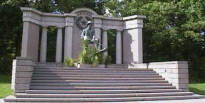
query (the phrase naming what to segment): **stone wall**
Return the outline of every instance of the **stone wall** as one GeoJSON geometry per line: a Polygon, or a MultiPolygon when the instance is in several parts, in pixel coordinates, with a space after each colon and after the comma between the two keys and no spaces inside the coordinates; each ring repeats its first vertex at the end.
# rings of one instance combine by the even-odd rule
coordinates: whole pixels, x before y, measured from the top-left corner
{"type": "Polygon", "coordinates": [[[188,91],[189,78],[188,77],[188,62],[184,61],[172,61],[170,62],[155,62],[143,64],[137,64],[129,65],[128,68],[143,68],[152,69],[156,72],[166,80],[178,89],[185,91],[188,91]]]}
{"type": "Polygon", "coordinates": [[[26,91],[24,90],[28,90],[30,88],[30,84],[33,70],[34,62],[32,62],[32,60],[27,58],[19,57],[18,57],[14,60],[13,61],[13,65],[12,76],[12,80],[11,87],[14,91],[16,93],[22,93],[26,91]]]}

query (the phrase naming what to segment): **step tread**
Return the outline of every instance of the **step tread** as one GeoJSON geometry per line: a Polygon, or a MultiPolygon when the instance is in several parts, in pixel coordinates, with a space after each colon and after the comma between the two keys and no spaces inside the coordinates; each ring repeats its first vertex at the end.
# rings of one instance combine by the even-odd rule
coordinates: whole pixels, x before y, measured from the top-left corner
{"type": "Polygon", "coordinates": [[[146,77],[162,77],[157,74],[142,75],[127,75],[113,74],[103,74],[95,75],[97,74],[90,75],[86,74],[88,75],[84,74],[80,75],[79,74],[75,75],[72,74],[68,75],[52,74],[43,74],[45,75],[39,74],[33,74],[34,77],[38,76],[45,77],[51,77],[55,76],[56,78],[56,76],[65,77],[85,77],[89,76],[90,77],[99,77],[97,76],[101,77],[105,77],[103,76],[108,77],[141,77],[139,76],[146,77]]]}
{"type": "Polygon", "coordinates": [[[26,90],[26,93],[33,94],[49,94],[47,93],[52,94],[71,94],[69,93],[78,94],[89,94],[87,93],[94,94],[109,94],[124,93],[153,93],[168,92],[181,92],[181,90],[171,89],[148,89],[144,90],[26,90]]]}
{"type": "Polygon", "coordinates": [[[68,86],[77,85],[85,85],[98,86],[102,86],[106,85],[110,86],[114,85],[121,86],[121,85],[128,86],[132,86],[130,85],[134,86],[138,86],[143,85],[143,86],[147,84],[149,85],[149,83],[82,83],[78,82],[80,83],[74,83],[71,82],[67,83],[31,83],[32,86],[37,85],[43,85],[47,86],[45,85],[49,86],[53,86],[51,85],[55,86],[64,85],[68,86]]]}
{"type": "Polygon", "coordinates": [[[156,80],[154,81],[159,80],[165,80],[162,78],[137,78],[133,80],[127,80],[113,79],[115,80],[109,79],[105,80],[97,79],[92,79],[94,80],[90,79],[91,80],[80,79],[74,80],[76,79],[72,80],[74,79],[68,80],[32,80],[32,83],[41,82],[45,83],[48,82],[54,83],[52,82],[56,83],[54,82],[59,83],[59,82],[62,83],[77,82],[109,82],[107,83],[120,82],[127,83],[128,82],[135,83],[141,81],[149,81],[156,80]]]}
{"type": "Polygon", "coordinates": [[[172,96],[156,97],[134,97],[114,98],[13,98],[9,99],[9,98],[4,99],[5,101],[10,102],[117,102],[124,101],[122,102],[129,101],[142,101],[159,100],[171,100],[175,99],[173,100],[184,99],[192,99],[201,98],[201,96],[189,95],[191,96],[172,96]]]}
{"type": "Polygon", "coordinates": [[[138,89],[142,90],[149,89],[175,89],[175,87],[171,86],[120,86],[110,87],[112,86],[108,87],[107,86],[103,87],[84,87],[80,86],[82,87],[78,86],[44,86],[40,85],[42,86],[31,86],[30,89],[46,90],[67,90],[65,89],[72,90],[134,90],[132,89],[137,90],[135,89],[139,90],[138,89]]]}
{"type": "Polygon", "coordinates": [[[39,98],[37,97],[46,98],[46,97],[53,98],[51,97],[60,98],[77,98],[84,97],[88,98],[93,97],[99,97],[103,98],[104,97],[108,98],[115,97],[141,97],[156,96],[172,96],[179,95],[177,96],[182,95],[193,95],[193,93],[191,92],[175,92],[169,93],[171,92],[167,92],[163,93],[130,93],[114,94],[34,94],[18,93],[17,92],[16,97],[21,98],[39,98]]]}
{"type": "Polygon", "coordinates": [[[153,71],[153,69],[146,69],[142,68],[140,69],[126,68],[122,67],[114,68],[109,67],[111,68],[82,68],[68,67],[35,67],[34,66],[35,70],[123,70],[138,71],[153,71]]]}
{"type": "MultiPolygon", "coordinates": [[[[127,77],[94,77],[96,78],[92,77],[83,77],[85,78],[79,77],[48,77],[50,78],[46,77],[32,77],[32,80],[41,79],[54,80],[58,79],[56,80],[63,79],[61,80],[66,79],[72,79],[72,80],[76,79],[80,80],[78,79],[83,80],[97,80],[95,79],[102,80],[108,80],[106,79],[113,80],[117,79],[122,80],[137,80],[142,79],[142,80],[147,78],[141,78],[127,77]]],[[[157,78],[153,78],[153,81],[155,79],[156,81],[157,78]]],[[[164,80],[163,78],[159,78],[159,79],[163,79],[164,80]]]]}
{"type": "Polygon", "coordinates": [[[50,71],[34,71],[34,74],[39,75],[44,74],[42,75],[47,74],[47,75],[50,74],[80,74],[78,75],[83,74],[85,75],[86,73],[87,75],[90,74],[103,75],[101,74],[108,75],[113,75],[111,74],[115,75],[113,74],[118,75],[130,75],[128,74],[133,75],[149,75],[158,74],[154,72],[100,72],[102,71],[96,72],[89,72],[91,71],[85,72],[71,71],[65,71],[67,72],[63,71],[56,71],[58,72],[50,71]]]}

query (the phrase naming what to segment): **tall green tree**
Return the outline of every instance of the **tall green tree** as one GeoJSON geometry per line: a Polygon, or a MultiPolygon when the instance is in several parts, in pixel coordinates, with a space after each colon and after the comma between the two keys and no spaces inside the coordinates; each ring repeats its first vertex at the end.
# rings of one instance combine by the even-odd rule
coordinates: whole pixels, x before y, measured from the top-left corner
{"type": "Polygon", "coordinates": [[[107,0],[105,4],[109,11],[109,15],[120,16],[140,15],[144,15],[147,17],[144,21],[144,27],[143,31],[144,41],[144,62],[159,61],[182,60],[189,60],[190,65],[191,80],[196,78],[205,80],[204,73],[205,75],[205,64],[202,62],[205,62],[205,38],[204,34],[205,28],[205,10],[204,12],[205,2],[202,0],[145,0],[107,0]]]}
{"type": "Polygon", "coordinates": [[[102,14],[104,13],[103,8],[103,1],[101,0],[55,0],[56,4],[57,7],[60,12],[64,12],[68,13],[72,11],[77,8],[83,8],[83,7],[92,9],[98,13],[98,14],[102,14]]]}

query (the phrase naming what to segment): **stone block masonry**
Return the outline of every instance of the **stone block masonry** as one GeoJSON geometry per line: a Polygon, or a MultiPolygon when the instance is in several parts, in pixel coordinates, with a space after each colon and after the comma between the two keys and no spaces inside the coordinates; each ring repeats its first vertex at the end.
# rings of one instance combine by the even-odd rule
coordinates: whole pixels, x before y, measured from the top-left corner
{"type": "Polygon", "coordinates": [[[16,93],[22,93],[29,89],[32,75],[34,63],[31,59],[21,57],[18,57],[14,60],[13,61],[12,79],[12,82],[11,87],[15,92],[16,93]]]}
{"type": "Polygon", "coordinates": [[[129,65],[129,68],[143,68],[152,69],[156,72],[166,80],[178,89],[185,91],[188,91],[189,78],[188,77],[188,62],[184,61],[172,61],[170,62],[154,62],[150,63],[136,64],[129,65]]]}

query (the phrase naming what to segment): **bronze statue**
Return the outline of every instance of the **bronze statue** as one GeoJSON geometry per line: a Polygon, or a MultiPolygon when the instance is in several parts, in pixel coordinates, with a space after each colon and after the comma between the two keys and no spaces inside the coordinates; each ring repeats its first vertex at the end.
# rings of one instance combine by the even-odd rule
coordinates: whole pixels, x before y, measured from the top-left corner
{"type": "Polygon", "coordinates": [[[88,40],[92,45],[93,43],[98,51],[99,49],[99,52],[102,52],[106,50],[108,48],[105,48],[101,49],[102,45],[99,40],[99,39],[95,37],[92,27],[92,22],[90,21],[87,22],[87,27],[84,29],[83,30],[81,34],[81,39],[86,40],[88,40]]]}

